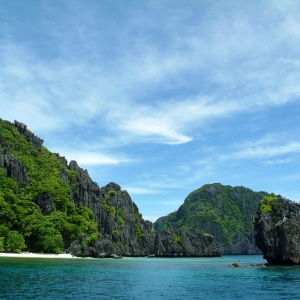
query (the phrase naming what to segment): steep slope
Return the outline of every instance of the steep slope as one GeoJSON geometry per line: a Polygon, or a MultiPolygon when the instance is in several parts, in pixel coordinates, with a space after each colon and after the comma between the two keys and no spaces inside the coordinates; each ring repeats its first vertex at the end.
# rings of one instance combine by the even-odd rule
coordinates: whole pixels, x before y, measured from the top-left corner
{"type": "Polygon", "coordinates": [[[268,193],[262,192],[256,192],[244,187],[237,187],[225,186],[218,183],[205,185],[191,193],[188,196],[178,210],[166,216],[159,218],[154,224],[154,229],[158,232],[162,232],[167,228],[180,228],[189,232],[200,231],[207,234],[213,235],[217,241],[223,244],[224,250],[223,254],[251,254],[260,253],[259,249],[255,247],[255,244],[253,232],[252,219],[261,200],[268,193]]]}
{"type": "Polygon", "coordinates": [[[112,251],[130,255],[142,255],[153,252],[154,235],[151,222],[144,221],[139,213],[138,209],[132,201],[126,191],[122,191],[118,185],[112,183],[101,189],[89,176],[87,171],[80,168],[75,161],[71,161],[69,165],[64,157],[51,153],[42,145],[43,141],[27,129],[26,125],[18,122],[12,123],[1,119],[0,124],[0,234],[0,247],[10,251],[19,251],[26,248],[31,251],[38,252],[51,252],[58,253],[68,248],[71,243],[80,239],[82,249],[100,239],[104,240],[113,246],[112,251]]]}
{"type": "Polygon", "coordinates": [[[300,264],[300,204],[293,202],[278,195],[271,194],[270,196],[265,197],[260,204],[253,219],[255,236],[258,246],[264,254],[264,258],[271,264],[300,264]]]}
{"type": "Polygon", "coordinates": [[[137,207],[127,192],[122,190],[118,184],[112,182],[101,188],[90,177],[87,171],[79,167],[76,161],[67,162],[65,158],[51,152],[42,145],[43,141],[27,129],[26,125],[16,121],[12,123],[0,119],[0,250],[19,252],[24,249],[35,252],[46,252],[59,253],[64,250],[79,256],[107,257],[113,254],[131,256],[142,256],[156,253],[161,256],[183,255],[190,256],[217,256],[221,255],[218,244],[213,239],[208,239],[200,234],[196,236],[186,234],[182,231],[173,234],[169,240],[170,248],[164,245],[165,237],[161,237],[154,231],[152,223],[143,219],[137,207]],[[178,236],[183,238],[179,244],[178,236]]]}

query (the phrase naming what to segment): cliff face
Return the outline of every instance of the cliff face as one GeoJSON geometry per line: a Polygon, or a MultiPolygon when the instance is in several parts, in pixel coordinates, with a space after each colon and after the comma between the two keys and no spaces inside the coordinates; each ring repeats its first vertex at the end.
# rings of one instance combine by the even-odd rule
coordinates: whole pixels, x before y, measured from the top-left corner
{"type": "Polygon", "coordinates": [[[179,229],[175,229],[169,228],[159,234],[157,232],[155,238],[154,253],[156,256],[173,257],[195,257],[202,256],[200,257],[213,256],[221,256],[223,250],[220,244],[216,242],[212,236],[208,235],[204,235],[199,232],[189,233],[183,230],[179,229]]]}
{"type": "Polygon", "coordinates": [[[98,229],[101,235],[97,242],[88,246],[82,247],[82,239],[79,239],[72,243],[69,249],[70,253],[79,256],[90,256],[99,257],[108,256],[114,254],[125,256],[141,256],[150,255],[170,257],[177,256],[221,256],[220,245],[210,236],[205,236],[200,233],[194,234],[190,234],[180,229],[174,230],[169,230],[159,234],[154,231],[152,223],[143,219],[137,207],[130,197],[127,191],[122,191],[120,186],[115,183],[110,183],[100,189],[98,185],[90,179],[86,170],[81,169],[74,161],[71,161],[69,167],[77,172],[76,184],[71,193],[71,199],[75,204],[80,206],[84,205],[92,209],[95,215],[95,219],[98,223],[98,229]]]}
{"type": "Polygon", "coordinates": [[[261,252],[256,246],[252,226],[252,219],[260,201],[268,193],[262,192],[256,192],[244,187],[237,187],[225,186],[217,183],[215,184],[208,184],[195,191],[188,195],[184,202],[177,211],[158,219],[154,224],[154,229],[159,232],[163,232],[167,228],[180,228],[192,233],[198,231],[209,234],[215,237],[216,241],[224,245],[223,254],[260,254],[261,252]]]}
{"type": "Polygon", "coordinates": [[[300,204],[291,201],[280,196],[275,196],[272,198],[265,198],[261,203],[253,219],[255,237],[257,245],[263,253],[266,260],[271,264],[300,264],[300,204]]]}
{"type": "Polygon", "coordinates": [[[143,219],[136,205],[126,191],[122,190],[118,184],[112,182],[101,188],[98,184],[91,179],[87,171],[79,167],[76,161],[67,162],[65,158],[50,152],[43,146],[43,140],[36,136],[23,124],[16,121],[12,123],[0,119],[0,249],[12,251],[19,251],[25,249],[35,252],[51,252],[58,253],[66,251],[78,256],[106,257],[113,254],[125,256],[143,256],[153,254],[160,256],[220,256],[219,246],[212,237],[196,234],[188,234],[182,230],[172,231],[160,235],[154,231],[152,223],[143,219]]]}
{"type": "Polygon", "coordinates": [[[29,184],[30,180],[25,167],[18,159],[18,158],[8,154],[6,149],[2,150],[0,150],[0,167],[5,169],[6,171],[6,175],[11,178],[17,183],[19,188],[23,187],[29,184]]]}
{"type": "Polygon", "coordinates": [[[74,242],[68,250],[75,255],[88,256],[100,256],[104,254],[109,255],[114,254],[128,256],[144,256],[153,253],[154,233],[152,223],[143,219],[137,207],[127,192],[128,191],[122,191],[120,186],[115,183],[111,183],[101,188],[94,182],[90,178],[86,170],[81,169],[75,161],[70,161],[69,169],[77,171],[76,183],[70,194],[71,201],[77,206],[86,206],[91,209],[94,213],[95,220],[98,224],[98,230],[101,235],[96,244],[83,248],[81,244],[80,240],[74,242]]]}

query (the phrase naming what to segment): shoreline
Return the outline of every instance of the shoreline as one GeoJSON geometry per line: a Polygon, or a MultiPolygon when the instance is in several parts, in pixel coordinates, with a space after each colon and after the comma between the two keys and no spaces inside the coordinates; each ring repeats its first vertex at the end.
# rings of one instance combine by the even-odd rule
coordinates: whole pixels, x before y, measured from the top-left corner
{"type": "Polygon", "coordinates": [[[10,257],[29,258],[79,258],[75,256],[74,256],[70,254],[49,254],[31,253],[27,252],[15,253],[10,253],[0,252],[0,258],[3,257],[10,257]]]}

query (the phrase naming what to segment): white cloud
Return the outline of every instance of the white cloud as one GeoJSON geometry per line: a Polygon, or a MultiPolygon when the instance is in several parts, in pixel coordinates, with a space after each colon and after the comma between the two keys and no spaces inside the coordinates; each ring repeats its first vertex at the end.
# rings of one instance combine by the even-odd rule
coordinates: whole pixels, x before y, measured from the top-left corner
{"type": "Polygon", "coordinates": [[[228,155],[223,155],[219,158],[222,161],[230,159],[264,159],[294,153],[300,152],[300,142],[296,141],[290,141],[283,144],[279,143],[270,145],[266,143],[263,146],[259,141],[257,145],[254,142],[252,145],[248,145],[239,150],[228,155]]]}
{"type": "Polygon", "coordinates": [[[130,195],[141,195],[152,194],[156,194],[160,193],[160,191],[156,189],[152,189],[141,187],[128,186],[124,186],[123,189],[128,191],[130,195]]]}
{"type": "Polygon", "coordinates": [[[286,164],[294,161],[292,160],[294,159],[288,158],[284,158],[286,159],[281,159],[267,160],[263,162],[266,164],[273,165],[282,164],[286,164]]]}
{"type": "Polygon", "coordinates": [[[76,160],[78,164],[83,165],[101,165],[112,164],[114,165],[122,163],[127,163],[131,160],[112,156],[105,155],[94,153],[82,153],[78,154],[74,154],[73,156],[73,160],[76,160]]]}
{"type": "MultiPolygon", "coordinates": [[[[244,111],[253,111],[259,106],[263,108],[298,100],[300,75],[297,64],[287,64],[286,62],[297,60],[291,51],[287,51],[284,58],[277,53],[288,36],[292,45],[298,40],[299,22],[294,14],[286,10],[277,12],[283,19],[279,26],[266,29],[262,17],[267,12],[262,9],[261,15],[257,16],[258,22],[254,24],[253,15],[245,12],[245,6],[238,6],[213,22],[203,13],[202,18],[196,18],[190,27],[185,18],[194,11],[190,6],[185,10],[186,14],[176,15],[158,23],[163,26],[159,36],[167,39],[168,43],[163,41],[157,42],[153,35],[138,34],[135,39],[129,34],[136,29],[138,23],[148,33],[157,26],[149,23],[148,17],[158,9],[155,4],[149,5],[147,13],[140,11],[137,17],[141,24],[134,19],[128,22],[126,29],[119,27],[113,31],[115,43],[123,51],[116,50],[117,56],[98,54],[103,45],[99,41],[105,39],[107,33],[100,30],[91,34],[92,26],[97,24],[95,12],[84,7],[84,16],[77,20],[76,15],[82,7],[81,3],[74,7],[67,4],[70,14],[66,21],[60,19],[58,28],[53,14],[44,29],[52,38],[59,55],[51,59],[39,55],[38,46],[29,46],[14,39],[13,35],[6,35],[1,44],[2,66],[0,77],[0,93],[3,114],[10,120],[17,119],[24,122],[33,130],[56,130],[78,124],[86,125],[97,120],[95,126],[100,131],[105,127],[107,135],[123,143],[145,142],[169,144],[179,144],[193,141],[195,128],[201,130],[207,123],[221,118],[233,116],[244,111]],[[75,36],[81,46],[77,48],[73,45],[75,36]],[[168,91],[167,96],[159,98],[155,97],[168,91]],[[155,96],[148,100],[147,92],[155,96]],[[197,88],[197,84],[203,84],[204,88],[197,88]],[[264,31],[255,31],[263,27],[264,31]],[[21,114],[25,111],[31,114],[21,114]],[[72,25],[72,31],[68,22],[72,25]]],[[[217,4],[212,10],[216,14],[220,8],[217,4]]],[[[176,11],[176,5],[170,9],[176,11]]]]}
{"type": "MultiPolygon", "coordinates": [[[[53,152],[58,152],[61,156],[65,156],[68,161],[75,160],[81,167],[85,166],[98,165],[115,165],[127,163],[131,162],[131,159],[128,158],[123,156],[111,154],[110,155],[93,152],[86,151],[82,148],[81,151],[74,151],[66,149],[65,148],[61,149],[56,148],[53,152]]],[[[52,148],[51,151],[53,151],[52,148]]]]}

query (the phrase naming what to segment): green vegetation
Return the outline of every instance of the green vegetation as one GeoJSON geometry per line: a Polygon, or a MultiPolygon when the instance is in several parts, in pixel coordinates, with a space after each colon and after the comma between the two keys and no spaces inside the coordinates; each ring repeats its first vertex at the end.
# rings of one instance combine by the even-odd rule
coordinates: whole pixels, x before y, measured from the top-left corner
{"type": "Polygon", "coordinates": [[[107,201],[111,199],[113,197],[117,195],[117,192],[114,190],[109,190],[106,195],[106,196],[103,200],[102,204],[108,213],[115,219],[116,219],[117,215],[116,210],[114,206],[108,205],[107,201]]]}
{"type": "Polygon", "coordinates": [[[118,194],[117,193],[115,190],[109,190],[107,193],[108,198],[110,199],[118,194]]]}
{"type": "Polygon", "coordinates": [[[258,212],[259,221],[258,221],[260,224],[262,214],[267,213],[272,213],[272,218],[273,216],[274,221],[276,221],[276,227],[280,227],[282,224],[282,220],[281,222],[282,216],[281,218],[282,212],[281,214],[282,203],[280,202],[276,202],[277,196],[273,193],[272,193],[269,195],[264,197],[261,202],[260,208],[258,212]]]}
{"type": "Polygon", "coordinates": [[[225,186],[217,183],[215,184],[207,184],[189,194],[183,203],[183,208],[157,220],[154,225],[155,229],[162,231],[170,227],[183,229],[189,232],[198,231],[214,236],[217,241],[221,242],[226,249],[231,247],[234,236],[240,236],[243,240],[247,240],[253,231],[252,218],[255,213],[262,198],[269,194],[262,192],[255,192],[244,187],[237,187],[225,186]]]}
{"type": "Polygon", "coordinates": [[[138,208],[134,202],[132,202],[132,208],[134,213],[135,229],[135,235],[137,239],[143,239],[145,236],[146,235],[142,232],[140,223],[141,225],[140,219],[141,221],[141,214],[140,216],[138,208]]]}
{"type": "Polygon", "coordinates": [[[117,215],[118,220],[118,224],[120,227],[124,226],[125,222],[124,218],[125,219],[124,213],[121,207],[120,209],[119,207],[118,212],[118,217],[117,215]]]}
{"type": "Polygon", "coordinates": [[[181,249],[183,245],[182,246],[181,236],[179,235],[174,235],[174,241],[181,249]]]}
{"type": "Polygon", "coordinates": [[[141,239],[146,236],[145,235],[145,234],[142,233],[141,226],[139,224],[135,224],[135,234],[137,238],[137,239],[141,239]]]}
{"type": "Polygon", "coordinates": [[[70,242],[82,235],[85,235],[87,243],[98,238],[99,234],[96,229],[98,224],[94,221],[93,211],[85,207],[76,207],[70,200],[70,193],[76,182],[77,172],[68,169],[66,165],[58,159],[56,155],[50,152],[44,147],[37,149],[20,134],[16,127],[0,120],[0,148],[7,150],[9,155],[17,157],[25,167],[30,179],[30,185],[23,184],[20,189],[15,181],[11,178],[6,176],[6,170],[0,167],[0,249],[8,251],[18,252],[24,249],[35,252],[44,252],[59,253],[69,246],[70,242]],[[54,205],[54,211],[49,215],[43,215],[40,208],[34,201],[40,194],[45,192],[51,195],[54,205]],[[61,179],[61,174],[63,169],[68,173],[71,184],[69,185],[61,179]]]}
{"type": "Polygon", "coordinates": [[[275,194],[273,193],[272,192],[269,196],[265,196],[262,200],[262,202],[260,208],[260,212],[261,214],[267,212],[271,212],[272,210],[272,206],[271,206],[272,204],[275,200],[277,198],[275,194]]]}
{"type": "Polygon", "coordinates": [[[112,235],[114,239],[114,240],[118,241],[120,237],[121,234],[120,233],[118,230],[114,230],[112,231],[112,235]]]}

